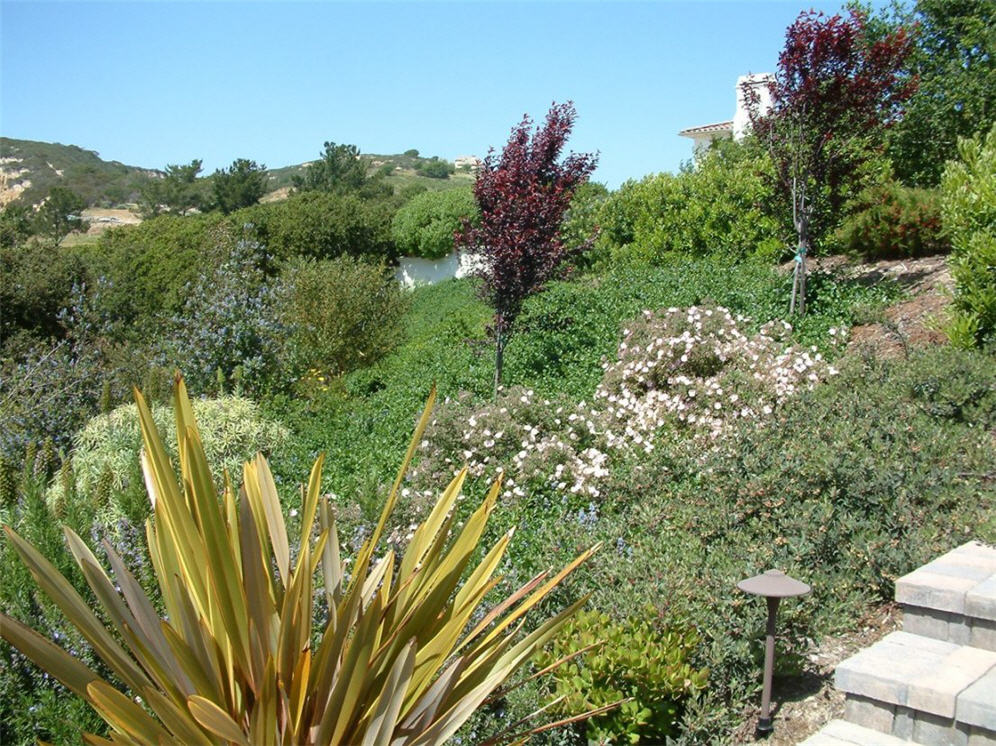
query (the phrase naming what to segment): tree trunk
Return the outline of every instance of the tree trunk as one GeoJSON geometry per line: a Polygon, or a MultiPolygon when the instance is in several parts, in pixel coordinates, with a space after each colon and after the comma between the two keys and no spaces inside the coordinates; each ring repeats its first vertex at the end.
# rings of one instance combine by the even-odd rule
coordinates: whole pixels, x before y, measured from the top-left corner
{"type": "Polygon", "coordinates": [[[495,365],[494,388],[494,397],[497,398],[502,376],[504,347],[508,338],[507,337],[504,319],[500,313],[496,315],[495,324],[495,365]]]}
{"type": "Polygon", "coordinates": [[[803,218],[800,226],[798,238],[799,242],[797,258],[798,264],[798,303],[796,304],[799,315],[805,315],[806,297],[807,263],[808,253],[810,248],[809,225],[808,215],[803,218]]]}
{"type": "Polygon", "coordinates": [[[800,281],[798,310],[800,315],[804,315],[806,306],[807,263],[809,247],[809,240],[807,235],[803,242],[800,243],[800,281]]]}
{"type": "Polygon", "coordinates": [[[805,312],[807,258],[810,247],[810,218],[811,209],[806,198],[806,191],[804,186],[800,187],[797,181],[793,181],[792,195],[793,199],[793,219],[795,228],[797,232],[797,253],[795,259],[797,263],[795,267],[792,295],[790,306],[790,315],[797,311],[802,316],[805,312]]]}

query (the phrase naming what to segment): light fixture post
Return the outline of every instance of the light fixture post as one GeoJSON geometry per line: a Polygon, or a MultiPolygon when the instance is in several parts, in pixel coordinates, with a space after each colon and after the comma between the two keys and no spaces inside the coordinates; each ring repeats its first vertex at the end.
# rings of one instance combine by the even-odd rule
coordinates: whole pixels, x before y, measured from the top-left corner
{"type": "Polygon", "coordinates": [[[765,597],[767,604],[767,616],[761,712],[758,720],[757,731],[761,734],[768,734],[774,729],[770,712],[770,706],[772,687],[777,611],[781,599],[807,594],[812,590],[810,586],[789,576],[778,570],[769,570],[764,573],[742,581],[736,585],[741,590],[747,593],[765,597]]]}

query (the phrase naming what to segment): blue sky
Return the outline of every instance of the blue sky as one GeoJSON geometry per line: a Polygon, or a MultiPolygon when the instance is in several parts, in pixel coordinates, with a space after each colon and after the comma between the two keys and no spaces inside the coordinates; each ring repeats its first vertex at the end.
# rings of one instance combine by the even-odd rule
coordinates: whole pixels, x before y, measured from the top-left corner
{"type": "Polygon", "coordinates": [[[365,2],[2,2],[0,20],[0,135],[72,144],[98,151],[103,158],[151,168],[202,158],[206,174],[244,156],[275,168],[316,158],[325,140],[356,144],[365,153],[398,153],[410,148],[449,159],[501,147],[524,113],[540,121],[553,101],[574,100],[578,117],[570,149],[601,152],[595,179],[615,188],[626,179],[677,168],[691,153],[691,141],[676,135],[683,128],[732,118],[737,75],[773,70],[788,26],[804,8],[838,12],[842,3],[766,2],[365,2]]]}

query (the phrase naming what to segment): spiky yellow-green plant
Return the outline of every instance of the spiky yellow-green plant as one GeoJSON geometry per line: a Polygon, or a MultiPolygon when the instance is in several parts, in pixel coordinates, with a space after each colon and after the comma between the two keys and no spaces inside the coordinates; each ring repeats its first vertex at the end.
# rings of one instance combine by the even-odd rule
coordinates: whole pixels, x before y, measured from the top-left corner
{"type": "Polygon", "coordinates": [[[526,632],[523,616],[595,550],[589,550],[551,578],[542,573],[481,616],[483,600],[499,581],[496,572],[511,538],[507,533],[472,567],[471,562],[498,493],[498,484],[461,528],[454,525],[453,508],[464,480],[463,472],[451,482],[400,558],[390,549],[377,559],[374,555],[398,495],[402,476],[425,429],[434,394],[426,407],[377,525],[347,574],[328,502],[320,497],[322,458],[315,463],[302,499],[300,545],[294,560],[273,479],[263,456],[245,464],[239,496],[227,478],[223,495],[217,495],[182,379],[176,382],[175,414],[179,448],[179,483],[142,395],[136,393],[144,445],[142,466],[154,512],[145,529],[166,615],[162,620],[120,558],[104,543],[114,581],[78,536],[66,528],[67,543],[112,626],[107,628],[55,567],[7,526],[6,534],[40,586],[54,600],[128,689],[121,692],[72,656],[17,620],[0,614],[1,636],[95,707],[110,727],[110,739],[87,735],[90,744],[435,744],[447,740],[481,703],[562,626],[581,601],[526,632]],[[319,567],[330,618],[325,630],[312,630],[319,567]]]}

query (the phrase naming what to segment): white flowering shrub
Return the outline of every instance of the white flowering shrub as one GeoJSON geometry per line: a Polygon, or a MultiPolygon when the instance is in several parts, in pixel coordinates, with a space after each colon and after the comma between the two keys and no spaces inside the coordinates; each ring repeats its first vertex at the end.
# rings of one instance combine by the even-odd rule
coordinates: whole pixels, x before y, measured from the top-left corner
{"type": "Polygon", "coordinates": [[[449,476],[466,464],[470,475],[475,478],[491,475],[500,470],[505,472],[503,498],[523,497],[527,489],[549,488],[587,497],[599,497],[598,481],[608,475],[608,455],[598,447],[601,441],[596,421],[597,413],[588,411],[583,403],[575,404],[564,398],[549,399],[537,396],[533,390],[519,387],[503,390],[494,402],[477,407],[465,396],[441,406],[422,446],[420,463],[412,472],[413,483],[438,483],[438,478],[449,476]]]}
{"type": "MultiPolygon", "coordinates": [[[[691,428],[695,433],[718,437],[729,422],[738,419],[761,419],[772,414],[779,404],[802,388],[809,388],[836,372],[815,348],[800,348],[787,341],[792,327],[784,321],[771,321],[750,337],[742,330],[748,319],[721,307],[691,307],[686,309],[670,308],[656,312],[646,311],[623,331],[616,362],[604,364],[605,373],[594,400],[605,409],[601,420],[606,448],[653,450],[654,434],[663,427],[691,428]]],[[[844,333],[832,328],[831,337],[843,341],[844,333]]]]}
{"type": "MultiPolygon", "coordinates": [[[[745,418],[762,422],[798,390],[811,388],[837,372],[814,347],[803,348],[790,343],[791,325],[780,321],[768,323],[752,336],[742,330],[749,320],[724,308],[692,307],[647,311],[624,327],[616,362],[605,362],[603,377],[591,403],[539,397],[532,390],[517,386],[502,392],[494,402],[481,405],[466,394],[441,406],[422,446],[420,460],[405,494],[414,517],[434,493],[419,488],[450,477],[466,463],[471,478],[487,477],[504,470],[503,498],[515,500],[537,490],[563,494],[573,510],[603,496],[613,458],[652,452],[662,430],[693,438],[717,439],[731,423],[745,418]]],[[[831,337],[842,344],[845,334],[832,328],[831,337]]]]}

